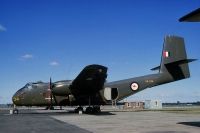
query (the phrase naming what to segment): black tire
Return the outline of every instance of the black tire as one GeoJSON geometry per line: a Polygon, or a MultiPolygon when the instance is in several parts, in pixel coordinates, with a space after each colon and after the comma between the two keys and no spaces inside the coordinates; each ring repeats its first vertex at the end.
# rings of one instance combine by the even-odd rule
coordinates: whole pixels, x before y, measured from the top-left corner
{"type": "Polygon", "coordinates": [[[49,109],[51,110],[54,110],[54,107],[52,106],[51,105],[49,109]]]}
{"type": "Polygon", "coordinates": [[[79,111],[82,111],[83,113],[83,108],[81,107],[79,107],[75,109],[75,113],[79,113],[79,111]]]}
{"type": "Polygon", "coordinates": [[[93,112],[96,113],[100,113],[101,111],[100,106],[94,106],[93,108],[93,112]]]}
{"type": "Polygon", "coordinates": [[[86,110],[87,115],[88,114],[92,114],[94,111],[95,110],[91,107],[87,107],[86,110]]]}
{"type": "Polygon", "coordinates": [[[14,109],[13,112],[13,114],[18,114],[19,113],[18,109],[14,109]]]}

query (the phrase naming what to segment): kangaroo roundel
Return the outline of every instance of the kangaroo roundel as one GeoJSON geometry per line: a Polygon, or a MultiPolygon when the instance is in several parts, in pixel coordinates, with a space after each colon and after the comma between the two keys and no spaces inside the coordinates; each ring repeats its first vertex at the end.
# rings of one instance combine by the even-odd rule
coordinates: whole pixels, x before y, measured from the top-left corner
{"type": "Polygon", "coordinates": [[[134,91],[138,90],[139,86],[138,83],[133,82],[130,87],[132,87],[130,88],[134,91]]]}

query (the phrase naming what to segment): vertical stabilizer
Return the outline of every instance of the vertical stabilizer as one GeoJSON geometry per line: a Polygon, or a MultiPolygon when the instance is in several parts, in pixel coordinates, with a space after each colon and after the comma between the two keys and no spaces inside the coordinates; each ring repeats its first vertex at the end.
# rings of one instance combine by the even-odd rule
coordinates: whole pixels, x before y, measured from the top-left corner
{"type": "Polygon", "coordinates": [[[163,48],[161,61],[160,72],[164,73],[168,73],[172,76],[174,80],[178,80],[188,78],[190,77],[190,74],[188,64],[190,62],[195,60],[191,59],[187,59],[187,55],[186,53],[184,40],[182,37],[172,36],[166,36],[164,40],[164,43],[163,48]]]}

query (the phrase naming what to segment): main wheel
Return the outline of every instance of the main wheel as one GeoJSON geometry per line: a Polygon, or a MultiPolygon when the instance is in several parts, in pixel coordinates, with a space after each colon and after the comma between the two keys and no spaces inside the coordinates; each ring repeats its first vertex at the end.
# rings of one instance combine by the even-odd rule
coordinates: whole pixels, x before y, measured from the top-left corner
{"type": "Polygon", "coordinates": [[[51,105],[49,109],[51,110],[54,110],[54,107],[52,106],[51,105]]]}
{"type": "Polygon", "coordinates": [[[93,112],[96,113],[100,113],[101,111],[100,106],[94,106],[93,108],[93,112]]]}
{"type": "Polygon", "coordinates": [[[90,107],[90,106],[86,108],[86,113],[90,114],[94,112],[92,111],[94,111],[92,107],[90,107]]]}

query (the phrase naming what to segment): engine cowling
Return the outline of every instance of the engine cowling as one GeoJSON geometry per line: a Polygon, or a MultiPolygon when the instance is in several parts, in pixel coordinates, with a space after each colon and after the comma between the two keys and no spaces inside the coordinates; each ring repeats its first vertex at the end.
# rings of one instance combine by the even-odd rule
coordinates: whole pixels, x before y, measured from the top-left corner
{"type": "Polygon", "coordinates": [[[69,88],[70,84],[71,86],[71,81],[59,81],[54,83],[53,82],[52,92],[54,95],[59,96],[64,96],[72,94],[71,93],[70,89],[69,88]]]}

